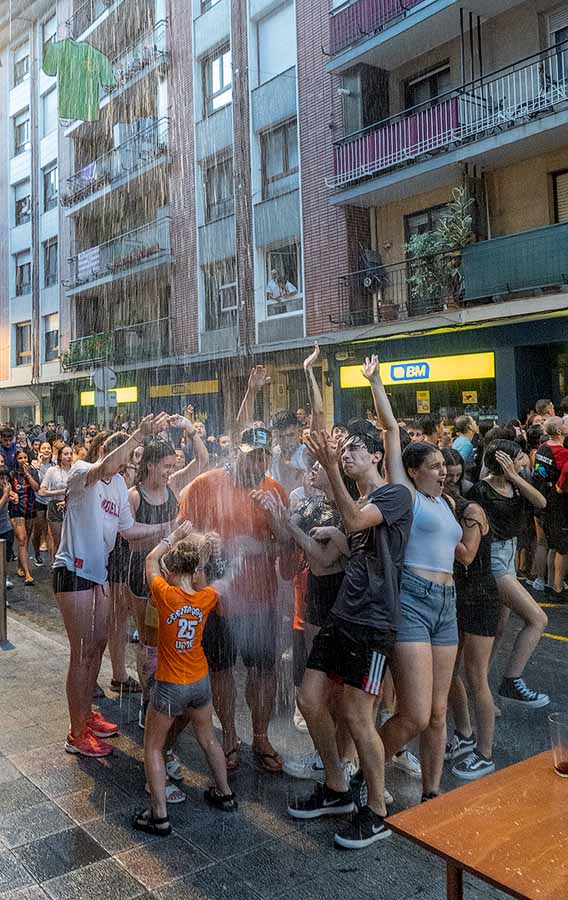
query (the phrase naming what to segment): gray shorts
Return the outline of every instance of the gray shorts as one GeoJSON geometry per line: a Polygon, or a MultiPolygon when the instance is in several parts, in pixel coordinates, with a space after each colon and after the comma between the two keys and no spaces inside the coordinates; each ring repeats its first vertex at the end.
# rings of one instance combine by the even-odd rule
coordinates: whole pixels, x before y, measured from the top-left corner
{"type": "Polygon", "coordinates": [[[491,545],[491,572],[495,578],[499,578],[508,575],[516,576],[516,561],[517,537],[511,539],[502,541],[494,541],[491,545]]]}
{"type": "Polygon", "coordinates": [[[176,717],[181,715],[189,709],[196,709],[204,706],[212,702],[212,696],[209,675],[191,684],[177,684],[156,680],[153,685],[151,696],[151,703],[158,712],[171,717],[176,717]]]}
{"type": "Polygon", "coordinates": [[[458,633],[455,588],[453,584],[443,585],[431,582],[406,570],[402,574],[400,593],[400,622],[396,639],[398,643],[428,643],[434,646],[458,646],[458,633]]]}

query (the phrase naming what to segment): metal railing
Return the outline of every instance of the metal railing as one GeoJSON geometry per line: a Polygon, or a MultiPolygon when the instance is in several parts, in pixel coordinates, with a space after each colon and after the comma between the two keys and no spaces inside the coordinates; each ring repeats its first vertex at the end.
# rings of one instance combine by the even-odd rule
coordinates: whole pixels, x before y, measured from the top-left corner
{"type": "Polygon", "coordinates": [[[109,363],[118,365],[140,360],[166,358],[170,352],[170,320],[167,317],[134,325],[117,327],[111,332],[104,332],[86,336],[70,341],[68,349],[61,359],[63,368],[67,370],[87,368],[95,364],[109,363]]]}
{"type": "Polygon", "coordinates": [[[72,206],[89,196],[127,176],[132,175],[145,166],[166,156],[168,152],[168,142],[169,120],[164,117],[147,126],[142,128],[121,144],[97,158],[67,179],[67,192],[61,196],[61,204],[66,207],[72,206]]]}
{"type": "Polygon", "coordinates": [[[74,10],[73,14],[66,22],[67,32],[70,37],[77,39],[85,31],[113,4],[114,0],[86,0],[74,10]]]}
{"type": "Polygon", "coordinates": [[[494,73],[441,95],[435,103],[421,104],[410,110],[403,111],[381,122],[340,141],[334,147],[334,176],[326,180],[329,187],[338,188],[397,166],[406,165],[425,155],[438,152],[471,140],[478,140],[490,134],[527,122],[568,102],[568,41],[510,65],[494,73]]]}
{"type": "Polygon", "coordinates": [[[120,53],[112,60],[117,86],[108,93],[101,88],[101,98],[107,93],[111,94],[122,87],[143,70],[148,67],[153,65],[167,62],[169,58],[168,51],[168,25],[167,20],[160,20],[150,29],[146,32],[132,45],[120,53]]]}
{"type": "Polygon", "coordinates": [[[331,11],[330,26],[330,53],[335,54],[380,30],[397,20],[404,17],[423,0],[357,0],[336,11],[331,11]]]}
{"type": "Polygon", "coordinates": [[[69,280],[66,284],[67,287],[74,287],[91,282],[103,277],[131,269],[150,260],[170,256],[170,218],[165,216],[156,221],[146,224],[101,244],[84,250],[69,259],[69,280]]]}

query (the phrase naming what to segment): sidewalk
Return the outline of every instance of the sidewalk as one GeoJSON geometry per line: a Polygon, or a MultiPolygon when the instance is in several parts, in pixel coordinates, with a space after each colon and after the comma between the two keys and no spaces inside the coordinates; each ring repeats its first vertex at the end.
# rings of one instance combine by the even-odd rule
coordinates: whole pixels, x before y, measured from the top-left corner
{"type": "MultiPolygon", "coordinates": [[[[202,758],[189,732],[182,736],[179,747],[188,801],[170,809],[174,832],[168,840],[154,839],[134,831],[130,825],[131,814],[146,804],[142,758],[142,732],[137,726],[138,699],[106,700],[100,705],[107,718],[120,723],[121,735],[113,740],[114,755],[104,760],[86,760],[63,753],[63,743],[68,727],[64,688],[68,648],[59,640],[11,615],[8,635],[15,649],[0,650],[0,898],[9,900],[121,900],[153,897],[162,900],[275,900],[281,896],[291,900],[440,900],[445,896],[444,865],[396,836],[359,853],[339,852],[332,847],[333,821],[299,825],[285,816],[286,798],[309,789],[309,783],[258,773],[246,751],[233,783],[240,802],[238,814],[226,815],[209,810],[202,801],[202,790],[211,782],[202,758]]],[[[387,780],[399,807],[418,802],[420,784],[390,769],[387,780]]],[[[527,744],[519,754],[519,721],[513,722],[516,734],[515,759],[544,748],[546,715],[534,715],[527,744]]],[[[273,741],[281,750],[284,733],[287,747],[309,746],[304,738],[292,732],[288,714],[277,719],[273,741]]],[[[479,900],[493,900],[503,895],[473,880],[465,896],[479,900]]],[[[106,686],[111,678],[106,659],[100,680],[106,686]]],[[[243,740],[251,740],[243,725],[243,740]]],[[[498,726],[506,734],[511,726],[498,726]]]]}

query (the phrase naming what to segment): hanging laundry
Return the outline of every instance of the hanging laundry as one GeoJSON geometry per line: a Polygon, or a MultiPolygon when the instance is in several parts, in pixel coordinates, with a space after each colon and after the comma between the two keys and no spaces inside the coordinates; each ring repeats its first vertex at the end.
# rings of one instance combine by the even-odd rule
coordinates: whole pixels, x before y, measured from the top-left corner
{"type": "Polygon", "coordinates": [[[97,121],[99,117],[100,87],[112,88],[117,84],[111,63],[103,53],[86,42],[79,42],[69,39],[48,44],[45,51],[42,69],[47,76],[58,76],[58,110],[60,118],[65,119],[88,121],[97,121]]]}

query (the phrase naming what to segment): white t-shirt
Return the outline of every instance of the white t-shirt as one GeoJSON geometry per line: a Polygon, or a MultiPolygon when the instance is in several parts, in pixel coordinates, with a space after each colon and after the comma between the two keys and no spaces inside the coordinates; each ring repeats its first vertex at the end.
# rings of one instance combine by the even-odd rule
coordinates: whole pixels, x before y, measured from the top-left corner
{"type": "Polygon", "coordinates": [[[94,464],[81,460],[72,465],[67,482],[67,503],[60,544],[54,562],[54,567],[64,567],[81,577],[99,584],[106,584],[108,557],[114,546],[118,532],[129,529],[135,524],[128,500],[128,491],[123,476],[114,475],[109,483],[98,481],[90,487],[86,485],[87,474],[94,464]]]}
{"type": "Polygon", "coordinates": [[[55,490],[60,491],[62,495],[60,498],[42,497],[44,502],[48,502],[53,499],[63,499],[68,481],[70,470],[64,469],[56,465],[52,465],[47,471],[41,482],[41,486],[49,490],[55,490]]]}

